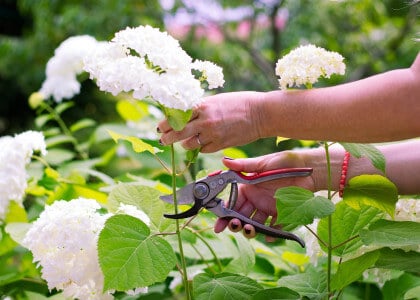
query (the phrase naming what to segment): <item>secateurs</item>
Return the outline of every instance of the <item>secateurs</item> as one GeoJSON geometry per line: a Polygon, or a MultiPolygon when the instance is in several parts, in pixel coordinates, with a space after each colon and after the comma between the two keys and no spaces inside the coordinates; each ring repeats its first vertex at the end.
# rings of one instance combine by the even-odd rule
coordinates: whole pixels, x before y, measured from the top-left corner
{"type": "MultiPolygon", "coordinates": [[[[285,169],[277,169],[259,173],[245,174],[231,170],[214,172],[205,177],[187,185],[176,192],[177,200],[177,204],[183,204],[194,203],[191,208],[178,214],[165,214],[166,218],[178,219],[191,217],[199,213],[202,208],[205,208],[219,217],[228,219],[237,218],[244,224],[249,224],[253,225],[256,231],[272,237],[281,238],[296,241],[303,247],[305,246],[304,241],[292,233],[266,226],[251,219],[233,210],[238,196],[238,183],[247,184],[255,184],[277,179],[289,177],[294,177],[309,176],[312,172],[312,168],[287,168],[285,169]],[[231,189],[229,199],[226,207],[223,200],[217,197],[226,187],[230,183],[231,189]]],[[[159,197],[163,200],[170,203],[174,203],[173,195],[166,195],[159,197]]]]}

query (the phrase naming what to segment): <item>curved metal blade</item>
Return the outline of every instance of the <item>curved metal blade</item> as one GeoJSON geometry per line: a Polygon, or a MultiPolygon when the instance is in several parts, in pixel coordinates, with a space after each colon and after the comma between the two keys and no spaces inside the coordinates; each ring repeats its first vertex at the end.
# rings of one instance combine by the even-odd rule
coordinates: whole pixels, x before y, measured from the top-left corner
{"type": "MultiPolygon", "coordinates": [[[[177,202],[179,204],[189,204],[194,202],[193,190],[194,184],[190,184],[180,189],[176,192],[177,202]]],[[[160,196],[160,199],[171,204],[175,204],[174,203],[173,195],[163,195],[165,196],[160,196]]]]}

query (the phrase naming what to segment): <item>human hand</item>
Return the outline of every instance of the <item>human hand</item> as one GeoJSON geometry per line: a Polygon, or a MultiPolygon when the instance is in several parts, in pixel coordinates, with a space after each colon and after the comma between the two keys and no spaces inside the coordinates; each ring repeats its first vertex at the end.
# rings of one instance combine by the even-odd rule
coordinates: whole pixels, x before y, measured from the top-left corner
{"type": "Polygon", "coordinates": [[[195,149],[201,147],[201,152],[206,153],[214,152],[229,147],[243,145],[256,140],[260,138],[258,113],[256,113],[253,103],[261,97],[262,93],[254,92],[235,92],[231,93],[223,93],[207,97],[204,102],[193,110],[193,114],[191,119],[182,131],[176,131],[172,129],[167,120],[161,121],[158,125],[158,132],[162,133],[160,141],[163,145],[168,145],[182,140],[182,146],[189,150],[195,149]]]}
{"type": "MultiPolygon", "coordinates": [[[[287,186],[297,186],[314,191],[315,187],[312,176],[304,177],[284,178],[252,185],[243,184],[239,185],[238,199],[235,205],[234,210],[243,215],[263,224],[271,217],[270,226],[279,227],[274,225],[277,217],[276,202],[274,198],[274,194],[277,189],[287,186]]],[[[282,168],[307,167],[304,152],[285,151],[254,158],[232,160],[227,158],[222,161],[231,170],[248,173],[261,172],[282,168]]],[[[245,236],[251,238],[256,235],[254,226],[246,223],[243,228],[239,219],[228,220],[220,218],[216,222],[214,229],[216,233],[222,232],[227,226],[232,232],[243,230],[245,236]]],[[[267,237],[268,242],[273,238],[267,237]]]]}

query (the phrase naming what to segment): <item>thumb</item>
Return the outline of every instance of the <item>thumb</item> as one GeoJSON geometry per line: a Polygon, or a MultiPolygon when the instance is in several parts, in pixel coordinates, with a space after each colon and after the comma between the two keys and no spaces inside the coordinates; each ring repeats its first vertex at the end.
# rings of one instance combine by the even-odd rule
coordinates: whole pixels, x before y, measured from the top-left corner
{"type": "Polygon", "coordinates": [[[264,171],[263,168],[263,164],[261,164],[261,159],[259,158],[234,159],[232,159],[228,157],[224,157],[222,163],[228,168],[234,171],[243,172],[260,172],[264,171]]]}

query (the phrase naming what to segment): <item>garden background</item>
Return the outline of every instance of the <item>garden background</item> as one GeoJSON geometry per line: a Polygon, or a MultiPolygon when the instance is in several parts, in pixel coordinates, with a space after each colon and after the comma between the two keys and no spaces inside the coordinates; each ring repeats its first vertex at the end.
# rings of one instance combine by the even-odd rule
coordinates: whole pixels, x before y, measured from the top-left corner
{"type": "MultiPolygon", "coordinates": [[[[101,92],[87,74],[83,73],[78,78],[82,85],[80,93],[53,113],[29,105],[28,100],[33,93],[39,90],[45,78],[45,66],[60,43],[72,36],[88,34],[103,42],[112,39],[114,33],[129,26],[150,25],[166,31],[179,40],[183,48],[191,57],[211,61],[222,67],[226,84],[216,92],[248,90],[266,91],[278,88],[278,80],[274,73],[275,62],[300,44],[310,43],[341,54],[345,59],[347,74],[320,81],[317,86],[338,84],[363,78],[392,69],[409,67],[418,53],[420,25],[418,20],[419,6],[403,0],[363,1],[306,1],[302,0],[286,1],[265,0],[257,1],[170,1],[110,1],[28,0],[17,1],[1,0],[0,6],[0,136],[17,134],[30,129],[44,132],[47,137],[48,154],[46,160],[66,181],[58,181],[56,175],[43,171],[39,178],[40,165],[35,163],[30,172],[37,180],[25,199],[25,213],[15,210],[10,217],[14,221],[34,221],[45,205],[59,199],[69,200],[81,196],[106,201],[107,190],[101,188],[113,181],[137,181],[149,186],[151,181],[162,183],[161,190],[165,190],[170,184],[171,177],[163,172],[151,153],[136,153],[129,143],[115,143],[105,130],[110,128],[125,134],[139,134],[157,147],[156,123],[160,120],[144,105],[133,106],[128,96],[115,96],[101,92]],[[42,186],[43,192],[34,189],[42,186]]],[[[40,280],[30,253],[11,239],[1,223],[0,260],[0,298],[7,295],[20,299],[27,297],[60,295],[56,290],[48,291],[46,284],[40,280]]],[[[180,183],[189,181],[203,170],[210,171],[221,167],[220,158],[227,154],[234,157],[250,157],[307,145],[303,141],[289,140],[277,144],[274,137],[215,154],[201,155],[180,183]]],[[[350,287],[346,297],[364,295],[364,299],[393,299],[389,291],[406,283],[406,289],[397,295],[402,295],[420,282],[419,276],[407,275],[402,281],[384,288],[368,280],[350,287]]],[[[273,261],[262,255],[255,255],[251,277],[266,280],[265,270],[284,268],[281,272],[273,271],[273,279],[300,269],[305,264],[295,257],[285,262],[277,259],[273,261]]],[[[148,295],[136,296],[143,299],[183,298],[183,288],[168,290],[169,278],[177,277],[171,273],[166,284],[156,284],[148,295]]],[[[219,253],[220,266],[238,258],[219,253]]],[[[188,252],[191,266],[204,259],[188,252]]],[[[225,270],[245,273],[238,265],[225,270]]],[[[195,238],[187,234],[183,237],[194,246],[195,238]]],[[[169,154],[163,153],[162,160],[169,160],[169,154]]],[[[239,239],[235,245],[244,246],[245,242],[239,239]]],[[[131,299],[123,293],[116,297],[131,299]]],[[[242,262],[242,268],[250,267],[242,262]]]]}

